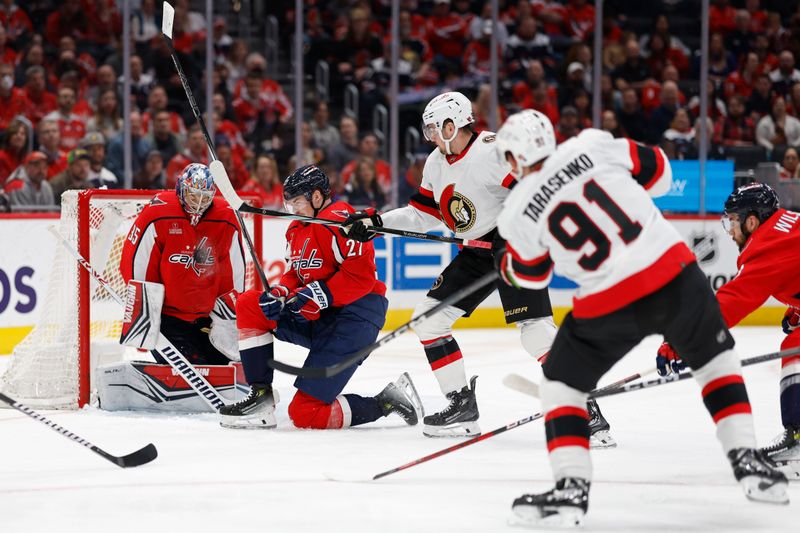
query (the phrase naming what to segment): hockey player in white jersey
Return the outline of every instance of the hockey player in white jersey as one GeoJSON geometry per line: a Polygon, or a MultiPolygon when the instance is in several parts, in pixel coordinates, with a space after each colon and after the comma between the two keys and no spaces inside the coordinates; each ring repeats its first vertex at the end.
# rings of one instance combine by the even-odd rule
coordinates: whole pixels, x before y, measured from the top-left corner
{"type": "Polygon", "coordinates": [[[660,333],[682,354],[702,389],[703,401],[716,424],[717,436],[748,499],[788,504],[786,477],[771,466],[756,448],[751,409],[734,345],[715,298],[691,251],[673,226],[664,219],[650,198],[667,192],[671,182],[671,165],[660,148],[649,148],[591,128],[555,148],[552,125],[544,114],[529,110],[511,116],[498,132],[496,146],[498,158],[508,161],[516,171],[525,175],[505,201],[505,208],[498,221],[499,232],[508,241],[498,265],[504,280],[523,287],[540,290],[548,285],[554,269],[579,284],[573,307],[558,332],[543,370],[541,390],[547,445],[556,485],[550,492],[518,497],[511,506],[517,516],[529,522],[559,525],[580,525],[587,509],[592,469],[588,447],[589,437],[586,397],[600,378],[647,335],[660,333]]]}
{"type": "MultiPolygon", "coordinates": [[[[422,115],[425,138],[437,146],[426,159],[421,185],[407,206],[380,214],[362,211],[349,215],[344,230],[352,239],[367,240],[375,236],[368,228],[381,226],[421,232],[430,230],[443,223],[460,238],[493,241],[496,236],[496,222],[504,201],[515,181],[506,162],[497,160],[494,154],[495,135],[490,132],[476,133],[473,128],[472,103],[462,93],[448,92],[435,97],[427,105],[422,115]]],[[[424,434],[428,436],[474,436],[481,433],[477,423],[479,414],[475,396],[475,376],[467,383],[461,349],[452,334],[452,324],[462,316],[468,316],[496,288],[491,285],[446,308],[415,329],[442,391],[451,403],[444,410],[424,418],[424,434]]],[[[547,289],[517,290],[500,283],[498,287],[507,323],[515,323],[520,330],[522,343],[527,352],[538,359],[548,353],[555,331],[547,289]]],[[[415,316],[423,313],[457,290],[477,279],[493,268],[493,253],[488,250],[464,248],[440,275],[424,299],[415,309],[415,316]]]]}

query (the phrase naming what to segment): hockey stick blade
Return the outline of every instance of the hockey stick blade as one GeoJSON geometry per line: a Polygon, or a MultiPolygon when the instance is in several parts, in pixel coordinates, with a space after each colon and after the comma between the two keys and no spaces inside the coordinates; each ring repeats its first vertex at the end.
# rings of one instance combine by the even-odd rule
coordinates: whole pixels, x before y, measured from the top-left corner
{"type": "Polygon", "coordinates": [[[0,394],[0,400],[20,412],[35,420],[39,421],[65,437],[87,448],[111,462],[123,468],[134,467],[148,463],[154,460],[158,455],[156,447],[151,443],[136,451],[124,456],[116,456],[107,452],[35,411],[21,403],[1,393],[0,394]]]}
{"type": "Polygon", "coordinates": [[[174,9],[168,2],[164,1],[163,4],[162,29],[162,33],[170,39],[172,39],[172,35],[174,18],[174,9]]]}
{"type": "Polygon", "coordinates": [[[529,396],[539,398],[539,385],[536,383],[516,373],[512,373],[505,376],[502,382],[508,388],[529,396]]]}
{"type": "MultiPolygon", "coordinates": [[[[545,415],[541,412],[521,419],[489,432],[467,440],[415,460],[395,468],[376,474],[372,480],[376,480],[442,456],[497,435],[541,418],[545,415]]],[[[612,390],[625,384],[640,378],[641,374],[637,373],[621,379],[600,389],[596,389],[596,393],[606,390],[612,390]]]]}
{"type": "Polygon", "coordinates": [[[272,359],[268,360],[267,364],[274,369],[288,374],[306,378],[316,379],[332,377],[364,359],[374,351],[408,330],[426,320],[446,307],[451,305],[488,284],[494,282],[498,277],[498,273],[492,270],[470,284],[462,288],[441,301],[437,305],[382,337],[372,344],[362,349],[338,363],[325,367],[298,367],[272,359]]]}
{"type": "MultiPolygon", "coordinates": [[[[643,389],[650,388],[684,380],[694,377],[692,372],[683,372],[679,374],[675,374],[637,383],[627,384],[619,388],[607,390],[603,389],[589,394],[591,398],[596,398],[615,395],[643,389]]],[[[800,355],[800,348],[793,348],[785,350],[752,357],[741,360],[741,366],[749,366],[772,360],[800,355]]]]}
{"type": "MultiPolygon", "coordinates": [[[[299,215],[252,206],[244,202],[233,187],[223,165],[217,161],[213,161],[208,165],[216,185],[227,202],[237,211],[257,215],[293,220],[307,223],[311,223],[342,227],[341,221],[299,215]]],[[[432,241],[442,242],[475,248],[491,249],[492,242],[441,236],[437,235],[383,227],[373,229],[375,233],[387,234],[432,241]]]]}

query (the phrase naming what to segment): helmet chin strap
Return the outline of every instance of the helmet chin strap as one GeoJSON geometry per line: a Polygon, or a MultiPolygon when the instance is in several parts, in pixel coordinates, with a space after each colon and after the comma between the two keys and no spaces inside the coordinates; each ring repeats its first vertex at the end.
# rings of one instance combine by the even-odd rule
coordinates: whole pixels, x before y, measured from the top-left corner
{"type": "Polygon", "coordinates": [[[440,137],[444,141],[445,145],[446,153],[448,155],[453,155],[453,154],[451,150],[450,144],[456,137],[459,131],[459,128],[455,127],[453,135],[448,139],[444,139],[441,135],[442,132],[440,130],[440,137]]]}

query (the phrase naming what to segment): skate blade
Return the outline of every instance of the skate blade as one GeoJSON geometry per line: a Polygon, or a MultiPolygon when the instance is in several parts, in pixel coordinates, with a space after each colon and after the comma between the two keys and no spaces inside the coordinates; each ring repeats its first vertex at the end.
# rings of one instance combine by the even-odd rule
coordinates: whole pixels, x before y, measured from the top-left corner
{"type": "Polygon", "coordinates": [[[443,426],[436,426],[424,425],[423,432],[425,436],[433,438],[446,437],[473,437],[480,436],[481,434],[480,428],[477,422],[461,422],[443,426]]]}
{"type": "Polygon", "coordinates": [[[583,524],[585,513],[580,509],[571,507],[567,507],[557,510],[553,509],[544,516],[537,507],[529,505],[519,505],[512,507],[513,514],[509,521],[509,525],[527,527],[541,527],[559,529],[571,529],[581,527],[583,524]]]}
{"type": "Polygon", "coordinates": [[[412,380],[407,372],[404,372],[397,381],[396,385],[405,391],[406,395],[410,400],[416,412],[418,420],[422,420],[425,414],[423,406],[420,397],[412,380]]]}
{"type": "Polygon", "coordinates": [[[220,426],[229,429],[275,429],[278,423],[274,420],[269,420],[262,417],[254,418],[237,417],[223,416],[220,421],[220,426]]]}
{"type": "Polygon", "coordinates": [[[600,449],[613,448],[617,447],[617,443],[608,430],[601,430],[603,431],[598,431],[590,435],[590,449],[600,449]]]}
{"type": "Polygon", "coordinates": [[[771,484],[756,476],[746,476],[739,481],[747,498],[754,502],[787,505],[790,501],[786,490],[788,484],[785,482],[776,482],[771,484]]]}
{"type": "Polygon", "coordinates": [[[775,468],[780,471],[791,481],[796,481],[800,480],[800,460],[771,460],[775,463],[775,468]]]}

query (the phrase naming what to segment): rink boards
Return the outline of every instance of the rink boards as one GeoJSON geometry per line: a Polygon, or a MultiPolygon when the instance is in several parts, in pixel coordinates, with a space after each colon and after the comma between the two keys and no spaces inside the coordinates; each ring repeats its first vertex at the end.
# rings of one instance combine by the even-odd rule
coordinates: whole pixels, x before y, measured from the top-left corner
{"type": "MultiPolygon", "coordinates": [[[[0,256],[0,354],[10,353],[14,345],[26,335],[44,310],[44,297],[57,244],[46,228],[55,222],[55,215],[0,215],[0,241],[3,245],[3,252],[0,256]]],[[[374,239],[378,277],[386,283],[389,309],[386,328],[392,329],[409,320],[414,306],[421,300],[440,272],[458,252],[458,247],[450,244],[387,236],[374,239]]],[[[736,247],[721,226],[718,216],[704,217],[691,216],[669,217],[693,250],[712,287],[716,289],[736,274],[736,247]]],[[[283,234],[289,222],[262,217],[264,233],[264,268],[270,283],[275,282],[285,270],[283,234]]],[[[496,292],[470,318],[460,320],[456,327],[498,327],[506,324],[496,292]]],[[[569,311],[574,293],[574,283],[556,275],[549,290],[557,322],[569,311]]],[[[749,325],[778,325],[784,309],[777,301],[771,300],[744,321],[749,325]]]]}

